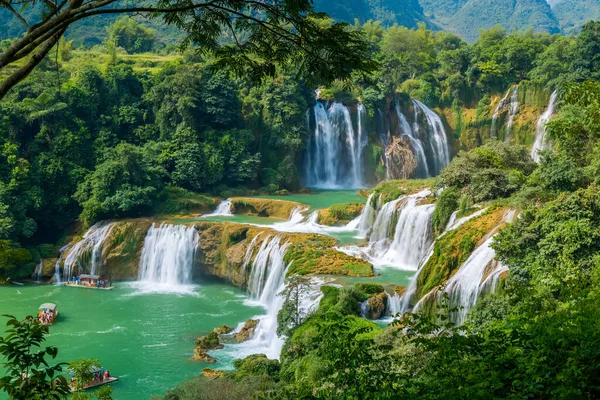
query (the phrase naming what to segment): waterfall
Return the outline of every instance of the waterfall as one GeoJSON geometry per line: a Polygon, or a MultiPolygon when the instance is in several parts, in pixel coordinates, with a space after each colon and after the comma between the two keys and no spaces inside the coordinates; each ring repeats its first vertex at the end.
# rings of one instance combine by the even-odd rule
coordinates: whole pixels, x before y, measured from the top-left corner
{"type": "Polygon", "coordinates": [[[506,134],[505,141],[509,141],[510,137],[510,133],[511,133],[515,115],[517,114],[519,106],[518,97],[518,86],[515,86],[512,92],[509,108],[509,117],[507,123],[506,130],[506,134]]]}
{"type": "Polygon", "coordinates": [[[360,222],[360,216],[351,221],[346,226],[327,226],[318,224],[319,210],[315,210],[306,217],[302,214],[309,209],[305,207],[297,207],[292,212],[288,221],[276,223],[268,227],[280,232],[299,233],[314,233],[325,234],[356,231],[360,222]]]}
{"type": "Polygon", "coordinates": [[[44,260],[40,259],[40,262],[36,267],[34,272],[35,280],[36,283],[40,283],[42,275],[43,267],[43,261],[44,260]]]}
{"type": "Polygon", "coordinates": [[[256,353],[262,353],[271,358],[279,358],[284,340],[276,335],[277,325],[277,315],[283,305],[284,297],[276,295],[285,288],[285,273],[287,269],[284,258],[289,243],[282,244],[279,236],[265,238],[253,261],[248,288],[254,299],[267,310],[267,314],[261,317],[252,338],[246,343],[256,353]]]}
{"type": "Polygon", "coordinates": [[[60,270],[61,266],[61,262],[65,251],[69,248],[70,244],[68,244],[64,246],[58,251],[60,252],[59,257],[56,262],[55,265],[55,271],[53,279],[56,284],[58,284],[62,283],[60,270]]]}
{"type": "Polygon", "coordinates": [[[428,189],[415,194],[401,197],[396,200],[386,203],[380,207],[372,227],[368,247],[347,246],[337,249],[354,257],[363,257],[373,264],[381,266],[389,266],[404,270],[415,270],[431,245],[433,238],[432,220],[435,204],[418,204],[431,194],[428,189]]]}
{"type": "Polygon", "coordinates": [[[358,114],[358,120],[357,118],[358,128],[357,132],[358,134],[358,144],[355,149],[353,153],[353,157],[355,160],[354,165],[356,166],[354,171],[356,182],[360,182],[364,186],[363,170],[364,166],[364,161],[363,157],[365,149],[368,143],[368,136],[366,130],[364,126],[366,114],[366,109],[362,103],[360,103],[357,108],[358,114]]]}
{"type": "Polygon", "coordinates": [[[364,186],[363,165],[362,153],[367,140],[367,136],[362,126],[362,119],[365,113],[364,107],[358,109],[359,119],[359,126],[356,133],[354,129],[349,109],[340,103],[334,101],[328,110],[318,101],[314,108],[315,129],[307,150],[306,161],[306,186],[329,188],[360,188],[364,186]]]}
{"type": "Polygon", "coordinates": [[[474,251],[456,273],[447,281],[445,290],[449,295],[451,308],[459,308],[453,315],[453,321],[459,325],[465,321],[468,311],[476,304],[480,291],[480,287],[486,268],[494,261],[495,253],[491,246],[494,237],[491,237],[474,251]]]}
{"type": "Polygon", "coordinates": [[[404,197],[387,204],[392,204],[390,208],[383,207],[377,218],[382,229],[377,228],[377,222],[370,239],[370,255],[376,265],[391,265],[404,270],[416,270],[420,261],[424,256],[432,241],[432,219],[435,205],[431,204],[421,205],[417,204],[425,197],[431,193],[428,191],[424,191],[417,194],[404,197]],[[389,231],[395,216],[397,220],[393,233],[389,231]]]}
{"type": "Polygon", "coordinates": [[[233,216],[233,214],[231,211],[232,207],[232,203],[231,199],[228,199],[221,202],[213,213],[208,214],[204,215],[207,217],[216,216],[233,216]]]}
{"type": "Polygon", "coordinates": [[[109,223],[99,222],[91,227],[83,236],[82,240],[78,242],[72,247],[64,261],[62,280],[68,282],[75,273],[79,274],[83,272],[88,272],[93,275],[97,272],[97,268],[102,265],[102,246],[114,226],[114,223],[109,223]]]}
{"type": "Polygon", "coordinates": [[[510,88],[505,95],[500,101],[496,108],[492,118],[491,131],[491,136],[495,138],[497,137],[497,133],[496,126],[498,117],[501,110],[505,108],[506,103],[511,92],[512,88],[510,88]]]}
{"type": "Polygon", "coordinates": [[[173,292],[189,291],[196,252],[199,244],[199,236],[194,226],[162,224],[157,228],[154,223],[149,229],[147,233],[141,255],[138,281],[143,289],[150,291],[173,292]]]}
{"type": "Polygon", "coordinates": [[[388,308],[390,316],[394,316],[397,314],[401,314],[406,311],[404,309],[403,311],[403,306],[402,297],[398,295],[398,294],[394,292],[393,296],[388,296],[388,308]]]}
{"type": "Polygon", "coordinates": [[[555,111],[556,105],[558,98],[558,94],[556,90],[551,95],[549,104],[547,108],[543,114],[539,117],[537,124],[535,141],[532,148],[531,152],[531,156],[534,161],[539,162],[539,157],[538,152],[546,149],[549,147],[549,143],[546,139],[547,130],[545,125],[549,122],[555,111]]]}
{"type": "MultiPolygon", "coordinates": [[[[422,111],[426,118],[428,130],[427,131],[428,135],[427,139],[433,156],[433,171],[430,167],[429,172],[433,175],[437,175],[446,166],[450,163],[450,153],[448,145],[447,135],[442,122],[439,116],[421,102],[419,100],[413,99],[413,104],[416,110],[418,109],[422,111]]],[[[415,118],[415,124],[418,122],[415,118]]]]}
{"type": "MultiPolygon", "coordinates": [[[[372,230],[376,217],[376,210],[373,206],[373,200],[376,193],[371,193],[368,198],[360,216],[359,223],[357,228],[359,233],[357,237],[362,238],[366,238],[372,230]]],[[[379,198],[381,200],[381,194],[379,198]]]]}
{"type": "Polygon", "coordinates": [[[386,170],[386,179],[389,180],[390,178],[390,161],[388,156],[386,150],[390,144],[390,135],[389,131],[386,127],[385,119],[382,111],[377,107],[377,117],[378,129],[380,133],[380,136],[383,147],[383,156],[385,164],[386,170]]]}
{"type": "Polygon", "coordinates": [[[396,101],[396,113],[399,121],[400,135],[407,138],[410,142],[418,165],[417,174],[418,177],[428,178],[430,175],[427,163],[426,155],[423,146],[423,144],[416,133],[418,130],[413,131],[405,116],[401,111],[399,103],[396,101]]]}

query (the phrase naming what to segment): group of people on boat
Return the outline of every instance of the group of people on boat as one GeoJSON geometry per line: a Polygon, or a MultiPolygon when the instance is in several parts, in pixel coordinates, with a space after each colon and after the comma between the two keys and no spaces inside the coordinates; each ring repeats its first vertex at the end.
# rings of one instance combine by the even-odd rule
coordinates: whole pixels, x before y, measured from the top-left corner
{"type": "Polygon", "coordinates": [[[111,287],[111,282],[107,280],[103,279],[97,279],[100,277],[84,275],[82,280],[82,276],[73,276],[71,279],[71,284],[77,286],[84,286],[89,287],[104,288],[111,287]]]}
{"type": "Polygon", "coordinates": [[[46,309],[40,309],[39,312],[38,317],[41,323],[44,324],[48,324],[53,322],[55,314],[54,315],[54,310],[46,309]]]}

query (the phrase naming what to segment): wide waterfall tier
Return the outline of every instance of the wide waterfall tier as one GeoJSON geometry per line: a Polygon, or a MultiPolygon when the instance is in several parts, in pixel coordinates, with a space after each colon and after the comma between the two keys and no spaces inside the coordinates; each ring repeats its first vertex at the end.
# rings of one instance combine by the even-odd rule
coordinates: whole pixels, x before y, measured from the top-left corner
{"type": "Polygon", "coordinates": [[[365,184],[364,163],[364,150],[367,144],[367,135],[364,126],[366,113],[363,106],[359,104],[358,111],[357,126],[355,127],[352,120],[350,110],[341,103],[335,102],[327,109],[318,101],[314,108],[314,123],[311,129],[313,133],[306,151],[306,161],[305,184],[310,187],[329,188],[363,188],[365,184]]]}
{"type": "Polygon", "coordinates": [[[102,265],[102,250],[104,242],[109,235],[115,223],[99,222],[91,227],[83,236],[81,241],[74,244],[69,250],[63,264],[62,281],[69,281],[73,275],[84,273],[96,274],[98,271],[98,267],[102,265]]]}
{"type": "Polygon", "coordinates": [[[365,247],[349,246],[340,248],[340,250],[350,255],[365,258],[374,265],[383,266],[389,266],[404,270],[416,270],[421,260],[427,253],[433,240],[433,234],[432,221],[435,204],[424,204],[427,197],[432,194],[428,189],[418,193],[406,196],[402,196],[396,200],[378,206],[377,210],[372,209],[373,197],[371,196],[358,224],[359,228],[359,234],[369,234],[369,245],[365,247]]]}
{"type": "Polygon", "coordinates": [[[199,234],[193,226],[163,224],[157,227],[154,223],[147,232],[141,255],[138,280],[145,290],[171,292],[187,291],[191,282],[196,253],[199,243],[199,234]]]}
{"type": "Polygon", "coordinates": [[[556,90],[551,95],[548,107],[538,120],[537,124],[535,141],[532,147],[531,156],[534,161],[539,162],[539,156],[538,152],[549,148],[550,143],[547,139],[547,130],[546,125],[551,119],[555,111],[558,98],[558,94],[556,90]]]}

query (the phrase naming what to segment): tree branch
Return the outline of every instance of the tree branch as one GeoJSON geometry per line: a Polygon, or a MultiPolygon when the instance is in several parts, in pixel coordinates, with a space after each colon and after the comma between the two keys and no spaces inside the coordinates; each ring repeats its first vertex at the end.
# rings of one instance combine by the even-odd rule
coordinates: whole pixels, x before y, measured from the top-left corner
{"type": "Polygon", "coordinates": [[[24,25],[27,30],[31,29],[30,28],[29,24],[27,22],[11,5],[8,1],[4,0],[0,0],[0,4],[2,4],[24,25]]]}
{"type": "Polygon", "coordinates": [[[63,29],[45,42],[38,49],[29,59],[25,64],[16,71],[7,77],[0,85],[0,101],[5,96],[10,89],[22,80],[26,78],[37,65],[42,61],[52,48],[60,39],[66,29],[63,29]]]}

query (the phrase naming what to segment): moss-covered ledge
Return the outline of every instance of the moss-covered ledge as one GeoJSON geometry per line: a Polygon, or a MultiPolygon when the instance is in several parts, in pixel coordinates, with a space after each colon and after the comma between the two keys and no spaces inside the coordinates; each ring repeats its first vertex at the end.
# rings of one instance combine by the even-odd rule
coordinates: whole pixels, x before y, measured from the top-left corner
{"type": "Polygon", "coordinates": [[[318,223],[323,225],[332,226],[345,225],[360,215],[365,205],[364,203],[345,203],[341,204],[336,204],[328,208],[319,210],[318,217],[318,223]]]}
{"type": "Polygon", "coordinates": [[[237,214],[254,215],[264,217],[270,217],[284,219],[288,219],[293,210],[299,207],[304,207],[309,208],[300,203],[286,200],[243,197],[235,197],[231,199],[233,207],[233,213],[237,214]]]}

